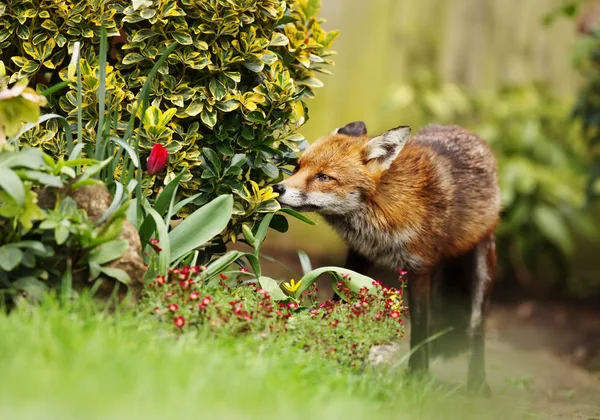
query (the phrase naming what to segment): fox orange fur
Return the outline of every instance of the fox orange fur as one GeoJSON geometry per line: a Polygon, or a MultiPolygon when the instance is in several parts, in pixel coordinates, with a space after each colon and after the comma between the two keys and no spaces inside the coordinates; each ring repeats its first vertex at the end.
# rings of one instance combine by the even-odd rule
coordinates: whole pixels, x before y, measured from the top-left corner
{"type": "MultiPolygon", "coordinates": [[[[493,281],[495,269],[494,232],[500,216],[500,199],[495,158],[486,143],[475,134],[456,126],[430,126],[410,137],[410,127],[402,126],[375,137],[368,136],[365,123],[353,122],[318,140],[303,154],[292,176],[274,187],[282,204],[300,211],[314,211],[323,215],[326,220],[348,243],[349,249],[346,267],[364,273],[374,263],[393,269],[408,269],[408,300],[411,317],[411,349],[428,339],[432,331],[431,322],[441,325],[453,325],[454,331],[449,335],[456,337],[466,333],[470,348],[468,387],[489,392],[485,379],[484,358],[484,312],[493,281]]],[[[410,356],[409,366],[412,371],[427,371],[429,363],[429,345],[422,345],[410,356]]]]}

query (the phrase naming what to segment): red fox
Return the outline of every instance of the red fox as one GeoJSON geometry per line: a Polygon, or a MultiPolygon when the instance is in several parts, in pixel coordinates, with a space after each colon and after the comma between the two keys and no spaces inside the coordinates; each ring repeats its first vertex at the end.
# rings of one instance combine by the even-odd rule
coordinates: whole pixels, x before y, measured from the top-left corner
{"type": "MultiPolygon", "coordinates": [[[[293,173],[288,179],[274,186],[280,203],[296,210],[318,212],[343,237],[349,246],[346,268],[364,273],[374,264],[408,271],[408,302],[411,318],[410,347],[415,350],[409,358],[409,371],[426,373],[429,369],[430,345],[416,346],[427,340],[435,326],[451,325],[455,328],[447,337],[464,337],[463,343],[470,345],[467,385],[469,389],[489,394],[485,376],[484,355],[484,312],[494,279],[496,262],[494,232],[499,219],[501,206],[495,157],[485,142],[475,134],[456,126],[428,126],[412,137],[410,127],[402,126],[375,137],[369,137],[364,122],[353,122],[316,141],[305,151],[293,173]]],[[[441,344],[444,340],[432,340],[432,351],[441,344]]],[[[438,348],[446,354],[460,348],[449,348],[438,348]]]]}

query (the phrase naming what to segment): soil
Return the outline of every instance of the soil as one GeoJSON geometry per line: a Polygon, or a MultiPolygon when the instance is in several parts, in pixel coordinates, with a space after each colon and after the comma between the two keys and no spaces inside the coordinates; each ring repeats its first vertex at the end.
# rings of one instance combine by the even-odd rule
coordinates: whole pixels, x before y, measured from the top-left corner
{"type": "MultiPolygon", "coordinates": [[[[492,306],[488,315],[486,349],[486,366],[489,385],[496,401],[505,401],[511,407],[518,406],[527,407],[533,418],[542,419],[571,419],[600,420],[600,373],[585,368],[593,367],[591,354],[599,349],[591,347],[594,341],[589,340],[588,328],[596,325],[596,340],[600,334],[600,317],[582,318],[578,324],[570,324],[578,310],[566,308],[554,309],[549,305],[528,302],[521,305],[492,306]]],[[[464,356],[453,359],[433,361],[432,371],[438,380],[465,383],[467,364],[464,356]]]]}

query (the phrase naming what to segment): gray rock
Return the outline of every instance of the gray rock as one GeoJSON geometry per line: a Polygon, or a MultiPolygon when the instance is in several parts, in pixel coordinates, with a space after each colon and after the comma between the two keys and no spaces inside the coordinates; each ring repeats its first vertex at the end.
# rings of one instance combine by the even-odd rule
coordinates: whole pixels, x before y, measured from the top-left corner
{"type": "Polygon", "coordinates": [[[399,344],[393,343],[395,344],[383,345],[379,345],[371,347],[368,357],[367,361],[369,366],[374,368],[383,365],[392,365],[397,362],[401,359],[401,349],[399,344]]]}

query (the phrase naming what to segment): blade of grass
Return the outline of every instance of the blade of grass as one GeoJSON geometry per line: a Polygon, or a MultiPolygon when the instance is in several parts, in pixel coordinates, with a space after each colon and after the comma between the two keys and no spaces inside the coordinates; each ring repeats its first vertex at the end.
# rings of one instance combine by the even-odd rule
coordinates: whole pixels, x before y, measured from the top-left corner
{"type": "MultiPolygon", "coordinates": [[[[108,136],[108,140],[118,144],[121,148],[117,153],[115,160],[118,163],[118,157],[122,152],[122,150],[125,150],[135,168],[139,168],[140,163],[139,158],[134,149],[126,142],[120,138],[116,136],[108,136]]],[[[125,164],[125,161],[122,163],[125,164]]]]}
{"type": "MultiPolygon", "coordinates": [[[[154,220],[156,228],[158,239],[162,250],[159,254],[159,268],[158,270],[160,274],[167,276],[171,254],[170,249],[170,240],[167,228],[161,216],[153,209],[148,201],[144,199],[144,208],[150,217],[154,220]]],[[[144,247],[146,244],[142,244],[144,247]]]]}
{"type": "Polygon", "coordinates": [[[63,127],[65,133],[65,137],[67,142],[67,147],[73,148],[73,140],[71,130],[68,121],[63,117],[57,114],[45,114],[40,117],[36,122],[30,123],[25,124],[14,137],[9,138],[8,142],[16,144],[19,138],[26,132],[30,130],[40,124],[51,119],[56,119],[63,127]]]}
{"type": "Polygon", "coordinates": [[[77,85],[77,138],[78,146],[83,147],[83,111],[82,83],[81,68],[81,59],[79,58],[76,65],[77,85]]]}
{"type": "Polygon", "coordinates": [[[254,251],[256,255],[259,251],[262,243],[266,237],[267,231],[271,221],[276,213],[270,213],[265,215],[258,228],[254,236],[255,238],[254,247],[254,251]]]}
{"type": "Polygon", "coordinates": [[[174,206],[173,210],[173,214],[177,214],[183,207],[194,200],[198,197],[202,195],[202,193],[199,193],[180,201],[174,206]]]}
{"type": "Polygon", "coordinates": [[[165,223],[167,226],[171,223],[170,222],[173,212],[173,208],[174,206],[179,184],[177,184],[173,192],[168,208],[167,212],[165,216],[165,223]]]}
{"type": "Polygon", "coordinates": [[[161,214],[168,210],[173,197],[176,196],[176,191],[179,183],[185,172],[185,170],[183,170],[172,180],[164,187],[158,196],[154,204],[155,210],[161,214]]]}
{"type": "Polygon", "coordinates": [[[61,299],[63,304],[67,304],[69,300],[71,294],[72,286],[72,262],[70,256],[66,261],[66,268],[61,280],[61,299]]]}
{"type": "Polygon", "coordinates": [[[100,46],[100,50],[98,58],[99,62],[99,87],[97,92],[98,96],[98,120],[96,140],[95,157],[98,160],[103,160],[102,152],[103,148],[102,140],[103,134],[105,106],[106,92],[106,68],[107,46],[108,43],[107,38],[107,33],[104,21],[101,22],[100,46]]]}
{"type": "Polygon", "coordinates": [[[312,271],[312,267],[311,264],[310,259],[307,254],[303,250],[299,250],[297,253],[301,264],[301,267],[303,271],[303,275],[305,275],[311,271],[312,271]]]}
{"type": "Polygon", "coordinates": [[[138,222],[136,218],[137,216],[137,204],[138,200],[136,198],[132,198],[126,214],[127,214],[127,219],[132,223],[134,227],[138,230],[138,222]]]}
{"type": "Polygon", "coordinates": [[[80,156],[84,146],[82,143],[78,143],[73,149],[69,155],[68,160],[71,161],[78,159],[80,156]]]}
{"type": "Polygon", "coordinates": [[[41,92],[39,93],[42,95],[46,97],[47,97],[58,91],[63,89],[70,85],[71,81],[70,80],[66,80],[56,84],[48,88],[41,92]]]}
{"type": "MultiPolygon", "coordinates": [[[[102,145],[104,153],[102,154],[105,156],[114,156],[114,147],[110,147],[114,144],[108,140],[112,123],[112,116],[110,112],[111,101],[111,97],[110,92],[106,92],[106,102],[108,105],[108,110],[106,113],[106,118],[104,123],[103,132],[103,138],[102,145]]],[[[114,173],[111,169],[109,164],[101,171],[99,179],[103,180],[108,188],[111,184],[115,182],[114,173]]],[[[114,159],[110,162],[114,161],[114,159]]]]}
{"type": "Polygon", "coordinates": [[[121,206],[122,199],[124,194],[123,195],[124,190],[123,185],[119,182],[115,183],[116,188],[115,192],[114,197],[109,207],[101,217],[96,223],[96,225],[100,225],[115,211],[121,206]]]}

